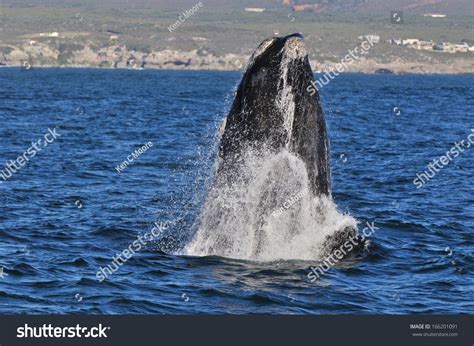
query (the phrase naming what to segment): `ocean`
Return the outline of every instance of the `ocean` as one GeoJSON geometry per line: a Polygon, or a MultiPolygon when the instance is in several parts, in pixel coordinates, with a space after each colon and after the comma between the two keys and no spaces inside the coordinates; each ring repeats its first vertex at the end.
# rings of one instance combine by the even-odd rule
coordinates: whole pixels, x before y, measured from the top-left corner
{"type": "MultiPolygon", "coordinates": [[[[205,202],[211,188],[220,125],[230,107],[234,90],[242,74],[235,72],[30,68],[0,68],[0,314],[254,314],[453,314],[474,312],[473,247],[474,211],[473,176],[474,154],[474,75],[382,75],[342,74],[320,90],[330,138],[334,205],[323,221],[333,225],[345,221],[357,222],[360,232],[368,223],[376,229],[360,250],[334,264],[314,282],[309,279],[310,267],[316,267],[323,261],[311,236],[320,232],[316,224],[301,238],[268,243],[264,257],[247,256],[243,239],[253,235],[246,214],[233,214],[234,223],[223,229],[218,223],[220,203],[205,202]],[[220,234],[228,233],[231,245],[208,244],[212,237],[203,238],[197,219],[210,208],[215,208],[206,222],[216,221],[220,234]]],[[[296,191],[277,217],[298,211],[305,202],[296,191]]],[[[273,240],[288,229],[280,218],[272,225],[273,240]]],[[[303,215],[311,227],[311,213],[303,215]]],[[[245,193],[236,203],[245,203],[245,193]]]]}

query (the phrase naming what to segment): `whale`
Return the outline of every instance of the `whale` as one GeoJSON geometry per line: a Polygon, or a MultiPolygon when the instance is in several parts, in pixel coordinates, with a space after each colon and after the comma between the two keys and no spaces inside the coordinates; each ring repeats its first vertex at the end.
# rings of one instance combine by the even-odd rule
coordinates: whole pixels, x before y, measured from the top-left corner
{"type": "Polygon", "coordinates": [[[307,87],[315,83],[303,36],[296,33],[290,35],[265,39],[256,49],[248,61],[246,69],[234,92],[232,104],[220,127],[212,183],[195,225],[196,231],[183,252],[194,255],[212,255],[261,261],[270,261],[278,259],[314,259],[331,252],[345,242],[356,230],[356,220],[338,212],[332,197],[331,187],[330,148],[326,122],[319,94],[307,87]]]}
{"type": "Polygon", "coordinates": [[[287,36],[268,38],[261,43],[251,57],[246,70],[237,88],[231,109],[221,128],[221,137],[218,156],[219,160],[218,175],[233,169],[237,164],[244,150],[262,148],[272,151],[277,151],[284,148],[300,157],[305,163],[312,191],[316,195],[331,195],[331,179],[328,135],[323,110],[318,92],[309,93],[306,88],[314,79],[303,38],[301,34],[292,34],[287,36]]]}

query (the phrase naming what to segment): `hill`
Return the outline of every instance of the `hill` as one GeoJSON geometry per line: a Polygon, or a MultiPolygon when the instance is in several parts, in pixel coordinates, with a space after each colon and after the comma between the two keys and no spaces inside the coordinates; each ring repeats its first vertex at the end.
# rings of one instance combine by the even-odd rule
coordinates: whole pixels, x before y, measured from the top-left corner
{"type": "Polygon", "coordinates": [[[451,1],[426,0],[420,1],[395,0],[390,6],[403,11],[403,21],[398,24],[391,21],[390,11],[383,1],[348,0],[320,1],[323,6],[313,10],[297,12],[292,10],[292,4],[283,5],[278,1],[206,1],[188,18],[181,22],[178,17],[198,3],[188,0],[101,1],[99,5],[93,1],[63,1],[49,0],[46,6],[43,1],[4,0],[0,8],[0,65],[61,66],[139,67],[206,69],[237,69],[243,66],[248,56],[264,38],[277,34],[300,32],[305,36],[313,66],[318,70],[330,69],[369,35],[379,36],[379,41],[364,55],[347,67],[348,71],[372,72],[381,68],[387,68],[396,72],[438,72],[457,73],[474,72],[474,52],[460,52],[453,53],[420,49],[413,45],[396,45],[387,41],[391,39],[417,39],[435,44],[442,42],[463,43],[473,38],[473,19],[468,2],[463,0],[451,1]],[[443,9],[447,13],[460,13],[442,18],[424,17],[425,11],[438,12],[443,9]],[[245,11],[248,6],[266,8],[262,13],[245,11]]]}

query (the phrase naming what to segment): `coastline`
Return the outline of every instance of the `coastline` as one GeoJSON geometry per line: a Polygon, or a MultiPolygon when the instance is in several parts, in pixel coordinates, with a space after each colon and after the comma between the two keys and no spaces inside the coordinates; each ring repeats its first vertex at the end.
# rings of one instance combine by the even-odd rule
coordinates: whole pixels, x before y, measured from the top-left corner
{"type": "MultiPolygon", "coordinates": [[[[362,65],[352,66],[340,73],[357,73],[370,75],[375,74],[408,75],[470,75],[474,74],[474,65],[472,69],[456,68],[450,65],[443,64],[426,66],[414,63],[408,63],[395,65],[390,63],[386,64],[380,64],[372,62],[362,65]]],[[[212,66],[199,66],[153,65],[141,67],[127,66],[102,66],[83,64],[70,64],[66,65],[48,64],[28,65],[17,63],[18,64],[0,65],[0,68],[18,68],[27,70],[34,69],[86,69],[109,70],[133,70],[137,71],[144,70],[186,71],[216,71],[243,72],[246,68],[246,64],[240,68],[227,68],[212,66]]],[[[314,73],[319,74],[331,73],[335,71],[334,67],[328,65],[312,64],[314,73]]]]}

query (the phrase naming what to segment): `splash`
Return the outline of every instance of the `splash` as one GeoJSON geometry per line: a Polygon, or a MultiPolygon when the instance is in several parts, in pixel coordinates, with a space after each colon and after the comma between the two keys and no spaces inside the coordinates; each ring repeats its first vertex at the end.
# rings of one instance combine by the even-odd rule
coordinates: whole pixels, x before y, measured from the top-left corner
{"type": "Polygon", "coordinates": [[[184,253],[188,255],[204,256],[213,255],[239,259],[262,261],[289,260],[312,260],[321,258],[324,254],[324,244],[328,237],[347,227],[356,227],[356,221],[351,216],[339,213],[331,198],[325,196],[317,197],[311,192],[305,163],[295,155],[284,149],[276,154],[265,150],[264,154],[248,150],[239,167],[231,173],[232,179],[225,175],[218,178],[210,192],[195,226],[197,230],[193,238],[184,248],[184,253]]]}

